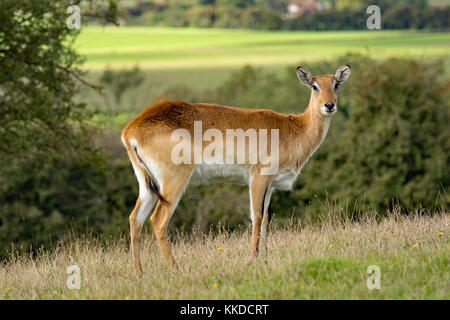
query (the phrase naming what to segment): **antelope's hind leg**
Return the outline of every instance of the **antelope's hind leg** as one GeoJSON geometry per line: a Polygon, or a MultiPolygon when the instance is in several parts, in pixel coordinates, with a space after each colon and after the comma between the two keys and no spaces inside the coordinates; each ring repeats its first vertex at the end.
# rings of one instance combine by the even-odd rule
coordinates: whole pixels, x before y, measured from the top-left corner
{"type": "Polygon", "coordinates": [[[180,169],[177,173],[176,179],[172,178],[174,177],[163,179],[161,189],[161,195],[167,202],[159,200],[152,214],[150,219],[155,233],[156,239],[163,255],[171,269],[177,269],[177,265],[173,256],[170,243],[168,239],[167,227],[171,217],[176,208],[181,197],[189,181],[193,168],[185,167],[184,169],[180,169]]]}
{"type": "Polygon", "coordinates": [[[155,204],[157,199],[149,190],[141,185],[141,190],[134,209],[131,214],[129,218],[130,224],[131,248],[133,268],[135,275],[142,275],[142,269],[140,259],[140,241],[142,229],[143,225],[151,210],[155,204]]]}

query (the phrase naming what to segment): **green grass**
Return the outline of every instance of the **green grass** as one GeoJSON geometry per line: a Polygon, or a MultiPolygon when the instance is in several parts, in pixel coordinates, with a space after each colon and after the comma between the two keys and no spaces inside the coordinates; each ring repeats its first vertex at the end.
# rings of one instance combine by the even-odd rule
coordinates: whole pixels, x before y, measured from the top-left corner
{"type": "Polygon", "coordinates": [[[106,66],[117,68],[129,67],[137,64],[141,67],[149,70],[216,69],[242,66],[244,63],[272,67],[331,58],[350,52],[370,53],[377,58],[384,58],[394,56],[409,56],[431,58],[450,56],[450,33],[439,33],[412,31],[334,31],[330,32],[272,31],[178,28],[127,27],[123,28],[109,27],[85,27],[76,44],[78,51],[87,57],[86,69],[102,69],[106,66]]]}
{"type": "Polygon", "coordinates": [[[446,73],[450,75],[450,33],[437,33],[413,31],[357,31],[335,32],[313,32],[263,31],[211,29],[133,27],[118,28],[113,27],[84,27],[76,43],[77,50],[87,58],[84,67],[90,71],[90,79],[96,84],[101,71],[107,66],[114,69],[129,68],[136,65],[145,71],[145,82],[143,86],[127,94],[122,106],[105,105],[105,100],[90,90],[82,94],[83,99],[96,106],[103,105],[102,110],[126,111],[139,110],[154,99],[154,95],[162,92],[168,88],[181,85],[193,90],[214,89],[230,77],[231,73],[239,69],[245,64],[250,64],[260,67],[266,72],[280,75],[286,72],[286,67],[325,59],[329,60],[349,52],[369,53],[372,57],[381,59],[393,56],[412,56],[425,59],[444,58],[446,65],[446,73]]]}
{"type": "Polygon", "coordinates": [[[329,218],[320,225],[290,223],[273,227],[268,242],[269,255],[251,259],[249,247],[250,231],[229,233],[220,231],[215,234],[172,235],[174,255],[181,270],[173,272],[168,270],[152,233],[147,229],[143,240],[142,257],[144,275],[141,279],[132,275],[129,247],[124,239],[102,243],[97,239],[86,236],[68,241],[50,252],[42,252],[34,258],[24,257],[14,257],[0,269],[0,299],[450,299],[450,294],[448,266],[450,261],[450,243],[448,239],[450,216],[446,212],[432,217],[411,215],[407,216],[393,215],[378,222],[372,217],[359,222],[340,221],[329,218]],[[81,271],[81,288],[77,290],[67,289],[66,267],[77,264],[81,271]],[[367,268],[372,265],[379,266],[381,273],[380,281],[381,289],[369,290],[367,286],[367,268]]]}

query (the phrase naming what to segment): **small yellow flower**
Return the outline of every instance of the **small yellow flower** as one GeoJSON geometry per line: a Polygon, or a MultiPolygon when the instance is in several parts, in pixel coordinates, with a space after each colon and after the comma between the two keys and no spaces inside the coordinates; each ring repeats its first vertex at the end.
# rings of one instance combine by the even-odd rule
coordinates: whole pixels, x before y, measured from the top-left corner
{"type": "Polygon", "coordinates": [[[415,248],[419,245],[417,243],[412,246],[414,248],[415,248]]]}
{"type": "Polygon", "coordinates": [[[258,300],[262,300],[264,298],[262,296],[258,296],[257,299],[258,300]]]}
{"type": "Polygon", "coordinates": [[[443,232],[439,232],[439,236],[443,236],[443,232]]]}
{"type": "Polygon", "coordinates": [[[89,277],[85,278],[85,282],[89,282],[89,278],[87,278],[89,277]]]}
{"type": "Polygon", "coordinates": [[[329,244],[329,245],[330,250],[333,246],[332,244],[329,244]]]}
{"type": "Polygon", "coordinates": [[[129,300],[129,296],[127,296],[123,299],[125,300],[129,300]]]}
{"type": "Polygon", "coordinates": [[[217,249],[220,251],[223,249],[220,247],[217,249]]]}
{"type": "Polygon", "coordinates": [[[215,283],[212,285],[216,288],[219,286],[217,285],[219,284],[215,283]]]}
{"type": "Polygon", "coordinates": [[[12,288],[8,288],[9,293],[11,290],[12,292],[12,288]]]}

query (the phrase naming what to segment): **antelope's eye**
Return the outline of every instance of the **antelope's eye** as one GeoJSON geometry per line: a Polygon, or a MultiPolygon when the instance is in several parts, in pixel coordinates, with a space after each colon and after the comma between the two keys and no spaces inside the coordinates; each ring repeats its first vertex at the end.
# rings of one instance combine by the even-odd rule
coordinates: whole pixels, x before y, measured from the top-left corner
{"type": "Polygon", "coordinates": [[[339,84],[337,83],[335,83],[334,88],[334,90],[337,90],[339,86],[339,84]]]}
{"type": "Polygon", "coordinates": [[[312,87],[315,92],[319,91],[318,87],[316,85],[312,85],[312,87]]]}

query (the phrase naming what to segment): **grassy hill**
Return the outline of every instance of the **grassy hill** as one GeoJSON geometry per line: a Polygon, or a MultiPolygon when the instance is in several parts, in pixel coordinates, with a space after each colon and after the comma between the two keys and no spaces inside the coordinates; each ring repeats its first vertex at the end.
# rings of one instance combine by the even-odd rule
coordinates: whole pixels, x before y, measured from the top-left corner
{"type": "Polygon", "coordinates": [[[107,67],[115,69],[130,68],[136,65],[145,70],[149,77],[168,86],[172,85],[187,84],[193,88],[215,87],[229,77],[230,73],[246,64],[259,66],[270,72],[284,72],[287,65],[304,64],[325,59],[331,59],[349,52],[369,53],[373,57],[382,59],[393,56],[402,57],[408,56],[428,59],[445,58],[448,74],[450,63],[450,33],[437,33],[407,30],[403,31],[344,31],[314,32],[292,31],[269,31],[222,29],[168,28],[136,27],[84,27],[76,43],[77,50],[88,58],[83,68],[97,72],[107,67]]]}
{"type": "Polygon", "coordinates": [[[349,52],[369,52],[380,58],[395,56],[448,57],[450,50],[450,33],[435,33],[412,31],[362,31],[314,32],[264,31],[179,28],[155,28],[137,27],[115,28],[86,27],[77,41],[79,52],[87,56],[86,68],[102,68],[108,65],[119,68],[133,65],[137,63],[143,68],[154,69],[203,68],[238,66],[249,63],[257,65],[284,65],[304,61],[315,61],[329,58],[349,52]]]}

